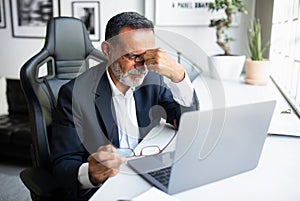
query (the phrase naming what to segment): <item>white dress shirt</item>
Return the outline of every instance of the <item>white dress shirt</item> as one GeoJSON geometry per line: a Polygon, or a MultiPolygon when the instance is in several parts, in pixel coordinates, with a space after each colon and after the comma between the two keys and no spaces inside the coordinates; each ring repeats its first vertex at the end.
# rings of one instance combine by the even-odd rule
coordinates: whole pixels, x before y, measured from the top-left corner
{"type": "MultiPolygon", "coordinates": [[[[136,113],[135,100],[133,94],[135,88],[129,88],[125,94],[119,91],[113,82],[107,70],[106,72],[109,80],[110,86],[112,90],[112,98],[116,114],[116,122],[118,126],[118,132],[119,142],[120,148],[129,148],[133,149],[137,146],[139,137],[139,129],[137,121],[136,113]]],[[[172,93],[174,100],[178,103],[183,106],[190,107],[193,103],[193,94],[194,90],[191,82],[189,78],[185,72],[185,78],[181,82],[177,83],[170,82],[168,85],[172,93]]],[[[89,181],[88,168],[88,163],[85,163],[80,166],[78,174],[78,179],[81,184],[81,189],[91,188],[96,187],[89,181]]]]}

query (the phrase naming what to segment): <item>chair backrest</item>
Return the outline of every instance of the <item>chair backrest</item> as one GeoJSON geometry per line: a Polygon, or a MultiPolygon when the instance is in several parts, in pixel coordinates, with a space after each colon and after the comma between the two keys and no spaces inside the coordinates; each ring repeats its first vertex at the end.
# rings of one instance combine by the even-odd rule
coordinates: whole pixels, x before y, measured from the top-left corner
{"type": "Polygon", "coordinates": [[[20,78],[22,86],[28,105],[33,143],[33,166],[40,167],[50,168],[50,152],[48,140],[48,134],[52,118],[52,113],[56,103],[58,92],[61,86],[68,81],[76,77],[89,68],[89,60],[92,59],[101,62],[106,59],[101,52],[93,47],[85,26],[79,19],[68,17],[57,17],[49,20],[47,27],[47,33],[44,46],[41,51],[31,58],[21,67],[20,78]]]}

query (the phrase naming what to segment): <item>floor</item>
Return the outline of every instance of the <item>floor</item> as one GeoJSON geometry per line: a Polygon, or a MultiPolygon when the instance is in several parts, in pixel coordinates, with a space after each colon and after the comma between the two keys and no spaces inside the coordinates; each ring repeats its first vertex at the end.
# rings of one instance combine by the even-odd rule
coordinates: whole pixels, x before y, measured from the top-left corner
{"type": "Polygon", "coordinates": [[[31,163],[18,160],[9,160],[1,157],[0,166],[0,178],[1,182],[0,191],[0,201],[29,201],[31,200],[29,191],[27,189],[22,182],[19,176],[20,172],[25,168],[30,166],[30,164],[31,163]]]}

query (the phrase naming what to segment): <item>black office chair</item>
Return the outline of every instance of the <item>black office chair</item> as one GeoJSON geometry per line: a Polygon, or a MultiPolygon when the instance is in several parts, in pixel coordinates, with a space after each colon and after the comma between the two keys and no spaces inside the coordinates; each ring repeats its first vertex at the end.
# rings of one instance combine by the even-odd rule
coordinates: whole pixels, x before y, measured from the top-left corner
{"type": "Polygon", "coordinates": [[[51,131],[52,112],[56,104],[57,95],[59,90],[62,85],[71,79],[76,77],[85,70],[89,68],[90,59],[100,62],[106,60],[101,52],[93,47],[85,26],[79,19],[68,17],[59,17],[51,19],[48,23],[45,44],[41,51],[34,56],[21,67],[20,78],[23,90],[28,103],[29,114],[31,126],[32,138],[33,142],[31,152],[32,150],[33,167],[23,170],[20,174],[21,179],[25,185],[30,191],[33,200],[60,200],[61,191],[59,187],[51,173],[50,148],[48,141],[48,137],[51,131]]]}

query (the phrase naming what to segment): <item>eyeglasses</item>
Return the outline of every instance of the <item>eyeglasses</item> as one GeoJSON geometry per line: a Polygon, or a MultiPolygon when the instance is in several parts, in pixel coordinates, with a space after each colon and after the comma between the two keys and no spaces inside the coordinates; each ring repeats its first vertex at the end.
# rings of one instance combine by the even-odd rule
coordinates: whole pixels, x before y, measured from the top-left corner
{"type": "MultiPolygon", "coordinates": [[[[164,147],[162,148],[156,145],[151,145],[143,147],[141,149],[139,153],[137,153],[131,148],[118,148],[117,151],[119,155],[123,158],[139,157],[144,156],[151,156],[159,154],[163,152],[173,140],[175,137],[177,133],[177,131],[175,131],[172,137],[164,147]]],[[[110,141],[112,141],[113,133],[117,126],[118,125],[114,124],[112,130],[110,137],[110,141]]]]}
{"type": "Polygon", "coordinates": [[[143,147],[142,148],[139,153],[137,153],[131,148],[118,148],[117,151],[120,156],[124,158],[138,157],[145,156],[151,156],[159,154],[163,152],[173,140],[175,137],[177,132],[174,132],[174,134],[167,144],[162,148],[156,145],[151,145],[143,147]]]}
{"type": "Polygon", "coordinates": [[[129,148],[118,148],[117,151],[120,156],[124,158],[136,157],[145,156],[149,156],[158,154],[162,152],[162,151],[159,146],[155,145],[151,145],[149,146],[143,147],[139,153],[136,153],[133,149],[129,148]]]}
{"type": "Polygon", "coordinates": [[[134,61],[137,63],[143,63],[144,61],[143,55],[146,53],[138,54],[129,53],[122,56],[129,60],[134,61]]]}

